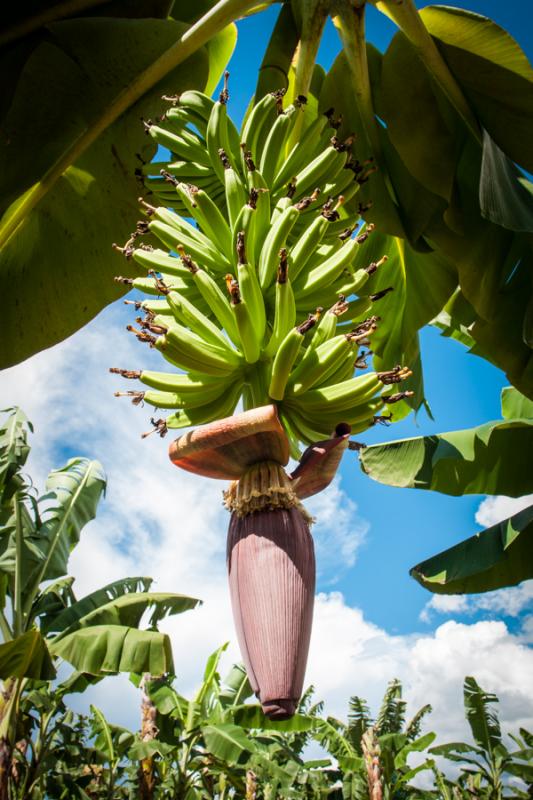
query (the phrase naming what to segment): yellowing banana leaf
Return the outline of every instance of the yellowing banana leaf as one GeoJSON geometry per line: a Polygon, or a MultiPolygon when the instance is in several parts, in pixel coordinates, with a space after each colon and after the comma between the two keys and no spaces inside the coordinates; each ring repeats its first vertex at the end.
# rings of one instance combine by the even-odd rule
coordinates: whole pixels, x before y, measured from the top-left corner
{"type": "Polygon", "coordinates": [[[503,494],[514,498],[533,492],[533,472],[531,468],[531,455],[533,451],[533,420],[523,419],[514,419],[486,423],[478,427],[430,436],[412,438],[367,447],[359,453],[362,470],[375,480],[393,486],[432,490],[451,495],[476,494],[503,494]]]}
{"type": "Polygon", "coordinates": [[[59,657],[69,662],[79,671],[96,675],[104,673],[135,672],[139,673],[148,672],[156,675],[174,671],[169,635],[158,632],[138,630],[120,625],[99,625],[78,630],[59,640],[50,642],[50,651],[54,657],[59,657]]]}
{"type": "Polygon", "coordinates": [[[0,111],[4,142],[0,158],[2,181],[0,236],[0,290],[6,299],[6,328],[0,348],[0,367],[14,364],[70,335],[123,292],[113,280],[114,274],[134,275],[135,268],[110,250],[113,241],[124,242],[136,225],[139,188],[134,169],[154,155],[155,145],[144,134],[140,118],[154,116],[162,111],[161,95],[191,88],[214,87],[233,46],[235,33],[232,26],[153,86],[143,73],[165,52],[173,46],[186,29],[186,24],[167,19],[82,18],[53,22],[32,39],[31,48],[24,40],[16,45],[22,56],[13,64],[13,52],[8,49],[0,58],[3,70],[16,66],[19,78],[0,111]],[[125,101],[123,114],[117,118],[112,106],[122,91],[139,85],[142,98],[125,101]],[[85,134],[96,137],[85,151],[77,144],[85,134]]]}
{"type": "Polygon", "coordinates": [[[0,645],[0,678],[6,681],[9,677],[30,678],[37,680],[50,680],[54,678],[56,673],[46,644],[40,632],[36,630],[31,630],[19,636],[12,641],[0,645]]]}
{"type": "Polygon", "coordinates": [[[533,505],[511,517],[422,562],[411,569],[410,574],[423,586],[432,592],[440,594],[458,594],[486,592],[513,585],[533,577],[533,505]]]}
{"type": "Polygon", "coordinates": [[[520,164],[529,171],[533,171],[533,139],[531,132],[533,125],[533,70],[527,58],[517,43],[509,34],[490,19],[463,9],[441,6],[430,6],[420,11],[423,22],[433,37],[481,123],[502,150],[514,161],[520,164]]]}

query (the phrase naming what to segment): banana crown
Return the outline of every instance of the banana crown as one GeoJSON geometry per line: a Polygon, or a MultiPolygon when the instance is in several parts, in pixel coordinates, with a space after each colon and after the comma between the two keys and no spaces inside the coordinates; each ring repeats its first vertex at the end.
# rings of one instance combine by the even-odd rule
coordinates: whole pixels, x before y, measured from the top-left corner
{"type": "Polygon", "coordinates": [[[282,91],[269,94],[251,108],[239,132],[226,112],[229,95],[226,75],[225,87],[216,101],[194,90],[170,99],[171,105],[158,122],[144,121],[146,132],[170,152],[169,160],[144,165],[140,174],[151,200],[139,199],[144,217],[123,247],[113,246],[128,259],[134,259],[145,272],[145,277],[115,279],[151,296],[143,301],[127,301],[143,314],[129,330],[142,342],[158,349],[176,372],[111,369],[125,378],[142,381],[149,389],[116,393],[131,397],[134,403],[175,410],[167,419],[152,420],[154,431],[164,435],[168,429],[206,423],[232,414],[241,398],[245,409],[275,402],[293,450],[329,436],[340,422],[350,424],[354,433],[392,417],[379,414],[386,404],[399,401],[413,392],[382,393],[383,387],[409,378],[410,369],[398,366],[388,372],[366,372],[371,336],[380,324],[372,305],[391,289],[371,293],[372,275],[387,259],[367,264],[363,247],[374,226],[362,224],[358,190],[375,169],[371,159],[361,162],[352,154],[353,136],[339,140],[333,110],[312,118],[303,96],[284,108],[282,91]]]}

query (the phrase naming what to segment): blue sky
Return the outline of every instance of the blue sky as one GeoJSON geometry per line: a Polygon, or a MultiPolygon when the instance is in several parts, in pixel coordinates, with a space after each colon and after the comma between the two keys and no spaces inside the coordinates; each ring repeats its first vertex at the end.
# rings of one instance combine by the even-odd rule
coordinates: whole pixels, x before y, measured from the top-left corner
{"type": "MultiPolygon", "coordinates": [[[[367,698],[375,710],[389,679],[400,677],[412,711],[429,701],[435,709],[431,722],[443,741],[464,738],[461,689],[465,674],[475,674],[483,687],[501,697],[502,718],[507,727],[533,726],[533,699],[529,690],[533,668],[533,614],[527,618],[533,583],[466,602],[460,598],[428,607],[431,596],[408,576],[408,567],[474,533],[481,497],[452,498],[428,492],[396,489],[376,484],[361,473],[354,453],[345,455],[340,481],[308,504],[321,521],[314,528],[318,560],[318,590],[307,678],[326,702],[327,713],[345,716],[348,696],[355,693],[367,698]]],[[[79,596],[126,575],[152,575],[156,591],[177,591],[204,599],[203,607],[163,624],[172,638],[181,692],[188,697],[198,683],[207,655],[227,640],[231,641],[224,664],[239,660],[231,616],[225,568],[225,531],[229,520],[221,504],[222,482],[204,480],[171,467],[167,455],[168,441],[153,437],[140,441],[151,411],[114,398],[113,391],[125,388],[107,367],[164,369],[159,353],[149,351],[123,331],[133,314],[120,301],[105,309],[94,321],[66,341],[0,374],[3,407],[19,404],[36,426],[28,472],[40,488],[49,470],[76,454],[102,460],[109,477],[107,496],[72,557],[70,570],[79,596]]],[[[369,442],[473,426],[500,416],[499,394],[506,382],[504,374],[430,328],[421,332],[425,385],[435,419],[434,423],[422,413],[386,430],[378,427],[363,438],[369,442]]],[[[254,90],[257,70],[276,12],[274,8],[238,23],[240,37],[231,64],[230,113],[238,123],[254,90]]],[[[75,701],[82,710],[95,702],[112,721],[136,728],[138,696],[124,677],[105,681],[75,701]]],[[[531,57],[531,39],[525,40],[532,16],[529,3],[518,0],[501,3],[469,0],[465,7],[487,13],[513,33],[531,57]]],[[[369,7],[368,38],[383,50],[395,26],[369,7]]],[[[340,48],[334,28],[327,26],[319,61],[327,68],[340,48]]],[[[502,497],[493,505],[484,504],[483,519],[513,513],[509,501],[502,497]]],[[[115,253],[117,274],[122,265],[115,253]]]]}
{"type": "MultiPolygon", "coordinates": [[[[342,469],[342,487],[357,504],[359,513],[371,526],[359,551],[356,565],[338,578],[336,585],[349,602],[362,607],[372,621],[392,631],[401,633],[413,630],[429,595],[408,576],[409,568],[430,555],[448,547],[480,529],[473,520],[481,497],[451,498],[435,493],[412,490],[401,490],[376,484],[361,473],[355,454],[346,454],[342,469]]],[[[359,438],[368,443],[475,426],[488,420],[500,418],[500,390],[508,383],[501,371],[481,359],[468,354],[463,346],[440,336],[436,330],[429,327],[421,332],[421,342],[426,392],[434,417],[434,422],[423,412],[387,429],[379,427],[359,438]]],[[[237,47],[230,63],[230,96],[229,113],[239,123],[255,87],[258,67],[279,7],[275,5],[261,14],[239,21],[237,47]]],[[[470,0],[456,5],[489,16],[515,36],[531,59],[532,39],[525,36],[533,17],[532,6],[519,0],[503,3],[492,0],[470,0]]],[[[367,38],[383,52],[397,29],[391,21],[371,6],[367,6],[367,38]]],[[[340,49],[337,32],[329,19],[321,44],[318,60],[327,70],[340,49]]],[[[319,589],[328,589],[328,574],[319,576],[319,589]]],[[[507,619],[509,626],[515,627],[516,619],[507,619]]],[[[476,618],[486,616],[490,612],[478,612],[476,618]]],[[[418,8],[427,5],[418,1],[418,8]]]]}

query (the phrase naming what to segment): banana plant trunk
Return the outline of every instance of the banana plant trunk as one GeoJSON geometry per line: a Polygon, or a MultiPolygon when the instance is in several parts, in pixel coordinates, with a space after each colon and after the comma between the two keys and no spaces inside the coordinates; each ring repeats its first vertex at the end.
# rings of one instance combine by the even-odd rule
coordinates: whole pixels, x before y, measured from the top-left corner
{"type": "Polygon", "coordinates": [[[331,439],[316,443],[305,451],[296,470],[290,476],[284,469],[289,457],[289,444],[278,417],[276,407],[272,405],[244,412],[191,431],[170,444],[170,459],[179,467],[203,476],[233,480],[225,494],[225,505],[231,513],[227,543],[227,562],[231,600],[238,641],[251,686],[260,700],[265,715],[276,720],[287,719],[295,713],[302,693],[311,634],[315,585],[315,554],[310,528],[311,519],[300,500],[325,488],[332,480],[348,442],[349,426],[339,425],[331,439]]]}

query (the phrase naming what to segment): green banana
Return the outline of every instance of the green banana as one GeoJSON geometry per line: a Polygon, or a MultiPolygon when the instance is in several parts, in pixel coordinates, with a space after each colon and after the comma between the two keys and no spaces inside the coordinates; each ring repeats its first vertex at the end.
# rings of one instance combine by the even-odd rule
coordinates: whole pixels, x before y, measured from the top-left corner
{"type": "Polygon", "coordinates": [[[325,312],[321,317],[318,324],[313,330],[313,335],[309,344],[309,348],[316,348],[324,342],[334,337],[337,331],[337,323],[339,316],[344,315],[350,306],[345,300],[344,296],[341,296],[338,301],[325,312]]]}
{"type": "Polygon", "coordinates": [[[258,361],[260,354],[260,343],[254,327],[254,321],[251,315],[249,306],[244,302],[242,298],[238,281],[229,273],[226,277],[227,288],[230,298],[230,302],[239,336],[240,346],[244,355],[246,362],[250,364],[254,364],[258,361]]]}
{"type": "Polygon", "coordinates": [[[190,214],[196,220],[202,231],[222,253],[228,253],[231,247],[231,231],[227,221],[216,204],[204,191],[193,185],[186,185],[180,183],[175,187],[185,203],[189,203],[190,214]]]}
{"type": "Polygon", "coordinates": [[[275,304],[274,319],[271,336],[265,349],[265,356],[273,357],[277,351],[279,346],[293,326],[294,327],[296,319],[296,310],[294,296],[290,280],[288,274],[288,267],[287,252],[286,248],[281,248],[279,255],[280,259],[278,267],[275,292],[275,304]]]}
{"type": "Polygon", "coordinates": [[[235,225],[241,210],[246,201],[246,193],[245,188],[238,174],[231,164],[225,151],[221,148],[219,151],[219,156],[224,168],[224,179],[226,203],[231,231],[235,231],[235,225]]]}
{"type": "MultiPolygon", "coordinates": [[[[279,99],[275,93],[269,93],[262,98],[251,110],[246,120],[241,133],[241,141],[256,163],[260,163],[262,151],[262,145],[277,117],[277,111],[279,99]]],[[[246,168],[243,149],[241,158],[243,169],[246,168]]]]}
{"type": "Polygon", "coordinates": [[[301,104],[290,105],[286,110],[280,112],[266,139],[262,153],[259,169],[269,187],[272,187],[273,183],[278,167],[284,160],[285,148],[296,123],[297,118],[301,112],[301,104]]]}
{"type": "Polygon", "coordinates": [[[225,376],[233,374],[242,366],[242,359],[236,351],[231,351],[229,347],[224,348],[213,345],[200,338],[183,326],[175,324],[165,333],[158,336],[153,344],[172,363],[181,368],[216,375],[225,376]]]}
{"type": "Polygon", "coordinates": [[[294,145],[291,151],[278,170],[275,176],[273,184],[273,191],[277,192],[296,176],[308,161],[310,156],[314,157],[314,153],[318,151],[317,143],[328,124],[328,118],[324,115],[320,115],[305,129],[299,142],[294,145]]]}
{"type": "Polygon", "coordinates": [[[167,296],[167,302],[176,320],[180,323],[189,327],[191,331],[212,344],[224,347],[229,346],[228,340],[220,329],[205,315],[200,312],[195,305],[191,303],[185,296],[175,291],[171,291],[167,296]]]}
{"type": "Polygon", "coordinates": [[[248,243],[245,232],[241,231],[237,235],[237,267],[238,281],[243,303],[247,308],[253,324],[254,335],[260,352],[266,329],[266,314],[263,296],[255,268],[247,261],[246,250],[248,243]]]}
{"type": "Polygon", "coordinates": [[[168,373],[146,370],[139,371],[110,368],[111,373],[120,375],[125,378],[138,380],[151,388],[174,393],[184,397],[191,396],[191,397],[208,395],[208,402],[224,390],[229,382],[217,376],[198,373],[168,373]]]}
{"type": "Polygon", "coordinates": [[[342,247],[319,266],[309,271],[302,280],[295,282],[295,292],[301,299],[323,288],[328,286],[336,280],[343,271],[349,268],[355,256],[358,246],[356,240],[351,239],[343,243],[342,247]]]}
{"type": "Polygon", "coordinates": [[[269,287],[275,277],[278,261],[280,249],[285,246],[285,243],[291,229],[298,217],[299,211],[293,206],[288,206],[281,214],[269,231],[261,249],[258,265],[258,275],[261,286],[264,290],[269,287]]]}
{"type": "Polygon", "coordinates": [[[310,316],[307,320],[289,331],[279,346],[273,361],[269,386],[268,393],[271,398],[275,400],[282,400],[284,396],[287,384],[292,367],[295,362],[303,342],[304,337],[307,331],[313,327],[316,321],[315,316],[310,316]]]}
{"type": "Polygon", "coordinates": [[[164,436],[168,429],[176,429],[200,425],[230,416],[234,411],[242,391],[243,385],[242,380],[237,380],[220,397],[210,403],[198,408],[186,408],[171,415],[165,420],[154,421],[154,430],[148,433],[157,432],[164,436]]]}
{"type": "Polygon", "coordinates": [[[148,121],[144,123],[147,133],[159,144],[165,147],[182,160],[190,161],[209,166],[209,159],[198,137],[196,137],[184,130],[179,134],[173,133],[148,121]]]}
{"type": "Polygon", "coordinates": [[[194,262],[190,256],[181,249],[180,254],[183,263],[189,270],[200,294],[209,307],[221,326],[226,332],[233,343],[238,346],[240,342],[240,336],[232,313],[228,301],[212,277],[206,271],[201,269],[194,262]]]}

